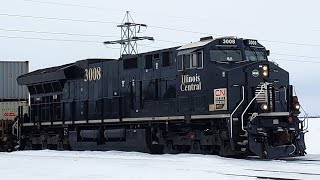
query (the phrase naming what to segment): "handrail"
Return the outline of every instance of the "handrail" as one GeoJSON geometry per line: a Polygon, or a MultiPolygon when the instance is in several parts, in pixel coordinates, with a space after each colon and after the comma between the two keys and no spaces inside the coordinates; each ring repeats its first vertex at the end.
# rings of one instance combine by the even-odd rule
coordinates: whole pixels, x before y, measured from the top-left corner
{"type": "Polygon", "coordinates": [[[300,104],[300,106],[304,113],[303,121],[302,121],[304,128],[303,126],[303,131],[307,131],[308,130],[309,122],[309,116],[307,112],[306,114],[306,112],[302,106],[300,104]],[[306,124],[306,128],[305,126],[306,124]]]}
{"type": "Polygon", "coordinates": [[[289,152],[290,155],[294,154],[294,153],[296,150],[296,146],[293,144],[291,145],[295,148],[294,149],[290,154],[289,152]]]}
{"type": "Polygon", "coordinates": [[[284,92],[285,98],[286,103],[287,102],[287,98],[286,87],[284,87],[285,94],[284,92]]]}
{"type": "MultiPolygon", "coordinates": [[[[300,104],[300,108],[302,109],[304,113],[304,118],[303,116],[304,120],[302,121],[302,125],[305,126],[306,124],[306,128],[301,129],[306,132],[308,129],[309,123],[308,119],[309,121],[309,116],[307,112],[306,114],[306,112],[302,106],[300,104]]],[[[293,89],[296,96],[297,95],[295,87],[293,85],[293,89]]]]}
{"type": "Polygon", "coordinates": [[[230,131],[231,135],[230,135],[232,139],[233,135],[233,116],[234,114],[238,109],[244,101],[245,99],[245,95],[244,86],[242,86],[242,99],[238,105],[231,114],[230,119],[230,131]]]}
{"type": "Polygon", "coordinates": [[[260,91],[258,92],[254,98],[253,98],[245,109],[241,116],[241,122],[242,130],[246,132],[246,130],[244,128],[244,115],[252,103],[263,91],[267,89],[267,85],[271,84],[267,82],[265,82],[261,87],[260,91]]]}
{"type": "Polygon", "coordinates": [[[303,125],[304,127],[303,131],[305,131],[305,133],[308,129],[309,125],[309,116],[310,115],[306,114],[303,121],[303,125]]]}

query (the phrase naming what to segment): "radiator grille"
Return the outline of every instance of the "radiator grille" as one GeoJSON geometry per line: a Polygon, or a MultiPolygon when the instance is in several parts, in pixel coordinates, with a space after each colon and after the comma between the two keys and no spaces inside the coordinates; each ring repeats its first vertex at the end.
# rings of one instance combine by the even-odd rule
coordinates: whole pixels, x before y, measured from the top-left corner
{"type": "Polygon", "coordinates": [[[257,103],[265,103],[269,105],[271,109],[273,105],[272,106],[273,98],[272,100],[273,96],[273,92],[271,84],[268,85],[266,89],[265,87],[262,92],[258,95],[258,94],[261,90],[261,88],[264,83],[262,82],[256,87],[255,94],[257,97],[256,99],[257,103]]]}

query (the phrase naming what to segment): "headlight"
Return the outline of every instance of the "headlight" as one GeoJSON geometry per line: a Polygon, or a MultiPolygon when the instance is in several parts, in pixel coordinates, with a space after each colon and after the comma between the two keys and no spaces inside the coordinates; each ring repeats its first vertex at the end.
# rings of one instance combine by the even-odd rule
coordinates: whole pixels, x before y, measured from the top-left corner
{"type": "Polygon", "coordinates": [[[298,103],[294,105],[295,110],[299,110],[300,108],[300,103],[299,105],[298,103]]]}
{"type": "Polygon", "coordinates": [[[262,69],[264,70],[262,71],[267,71],[268,70],[268,66],[267,65],[263,65],[262,69]]]}
{"type": "Polygon", "coordinates": [[[262,73],[264,77],[268,77],[269,73],[269,69],[268,65],[263,65],[262,68],[262,73]]]}
{"type": "Polygon", "coordinates": [[[264,71],[263,74],[263,76],[267,77],[268,76],[268,72],[264,71]]]}
{"type": "Polygon", "coordinates": [[[266,104],[262,104],[261,107],[261,109],[265,111],[268,110],[268,105],[266,104]]]}

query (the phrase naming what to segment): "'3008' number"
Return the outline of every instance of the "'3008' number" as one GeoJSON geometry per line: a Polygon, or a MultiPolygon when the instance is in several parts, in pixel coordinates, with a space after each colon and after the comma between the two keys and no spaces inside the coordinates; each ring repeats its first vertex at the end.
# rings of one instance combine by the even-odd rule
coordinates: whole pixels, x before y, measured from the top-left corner
{"type": "Polygon", "coordinates": [[[101,67],[96,67],[98,68],[93,68],[85,69],[85,74],[84,81],[88,81],[99,80],[101,79],[101,67]]]}
{"type": "Polygon", "coordinates": [[[223,44],[236,44],[236,40],[234,39],[223,39],[223,44]]]}

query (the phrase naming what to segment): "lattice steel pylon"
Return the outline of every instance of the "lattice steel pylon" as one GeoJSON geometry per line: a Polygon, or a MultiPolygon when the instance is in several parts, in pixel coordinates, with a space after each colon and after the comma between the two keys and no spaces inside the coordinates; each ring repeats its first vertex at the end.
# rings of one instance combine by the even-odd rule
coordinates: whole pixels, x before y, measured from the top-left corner
{"type": "Polygon", "coordinates": [[[149,40],[154,41],[154,37],[144,36],[137,36],[138,33],[141,33],[141,29],[143,28],[147,28],[147,24],[141,24],[135,23],[132,17],[129,12],[128,10],[121,24],[116,27],[121,27],[121,40],[109,41],[105,41],[104,44],[120,44],[121,46],[120,52],[120,56],[136,54],[138,53],[138,46],[137,41],[145,40],[149,40]]]}

